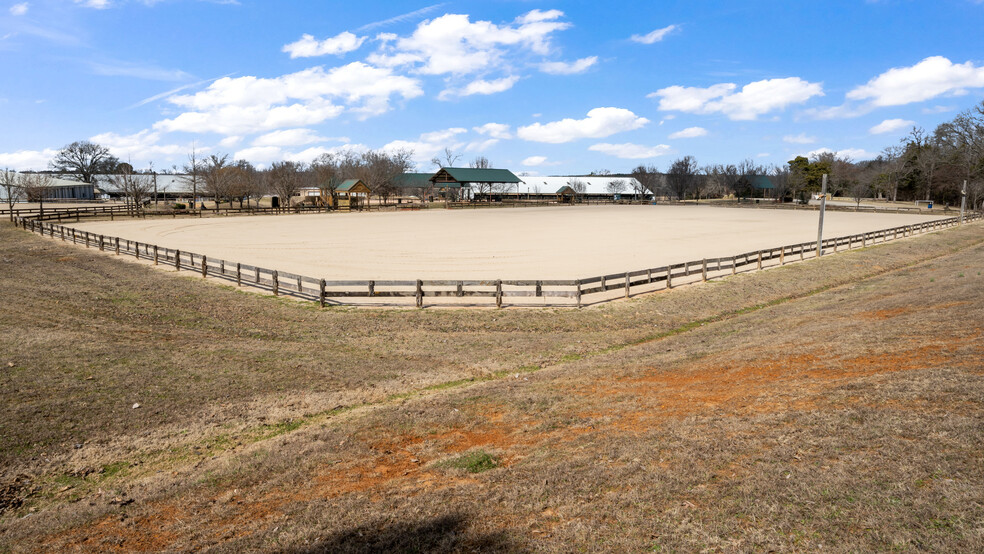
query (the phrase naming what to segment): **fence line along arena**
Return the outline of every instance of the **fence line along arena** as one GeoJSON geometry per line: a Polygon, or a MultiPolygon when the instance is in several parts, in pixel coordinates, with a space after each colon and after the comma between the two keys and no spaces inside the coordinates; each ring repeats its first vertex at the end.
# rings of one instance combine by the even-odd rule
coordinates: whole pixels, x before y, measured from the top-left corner
{"type": "MultiPolygon", "coordinates": [[[[295,215],[287,217],[250,216],[196,219],[147,219],[73,223],[77,229],[295,273],[334,280],[387,279],[572,279],[717,256],[816,240],[816,212],[754,210],[685,206],[591,206],[513,210],[435,211],[385,213],[295,215]]],[[[924,215],[827,212],[825,224],[825,237],[845,236],[939,219],[924,215]]]]}

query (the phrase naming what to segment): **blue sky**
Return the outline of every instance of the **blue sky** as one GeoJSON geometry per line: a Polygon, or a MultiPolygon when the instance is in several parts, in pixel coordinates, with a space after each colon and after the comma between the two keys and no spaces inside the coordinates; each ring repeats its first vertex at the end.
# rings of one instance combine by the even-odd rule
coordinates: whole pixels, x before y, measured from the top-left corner
{"type": "Polygon", "coordinates": [[[0,167],[43,169],[58,148],[78,139],[96,140],[136,167],[184,165],[191,149],[247,159],[261,166],[283,158],[308,162],[322,152],[344,149],[413,149],[421,171],[431,168],[427,161],[447,147],[462,155],[461,164],[484,155],[497,166],[540,175],[629,170],[642,162],[664,169],[678,156],[694,155],[700,164],[736,162],[747,157],[767,165],[825,149],[857,160],[870,157],[902,138],[914,125],[930,129],[984,98],[984,2],[969,0],[912,1],[740,2],[449,1],[444,3],[211,0],[7,0],[0,4],[0,131],[0,167]]]}

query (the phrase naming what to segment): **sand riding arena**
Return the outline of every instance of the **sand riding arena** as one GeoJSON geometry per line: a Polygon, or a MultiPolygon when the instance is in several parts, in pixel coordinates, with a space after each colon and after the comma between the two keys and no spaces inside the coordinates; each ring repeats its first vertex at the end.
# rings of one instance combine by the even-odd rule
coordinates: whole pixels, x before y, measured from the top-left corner
{"type": "MultiPolygon", "coordinates": [[[[580,305],[815,257],[818,213],[814,211],[740,209],[703,206],[659,206],[637,205],[478,210],[208,217],[199,219],[118,219],[114,221],[85,221],[64,226],[38,223],[50,227],[45,234],[182,270],[198,271],[205,275],[328,303],[414,305],[493,305],[580,305]]],[[[867,246],[957,224],[957,219],[920,215],[830,211],[825,214],[823,254],[867,246]]]]}

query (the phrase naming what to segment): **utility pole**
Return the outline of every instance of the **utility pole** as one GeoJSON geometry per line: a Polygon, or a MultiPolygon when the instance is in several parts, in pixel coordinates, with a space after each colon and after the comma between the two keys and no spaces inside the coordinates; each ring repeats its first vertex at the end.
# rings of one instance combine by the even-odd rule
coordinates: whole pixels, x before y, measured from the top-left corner
{"type": "Polygon", "coordinates": [[[965,209],[967,190],[967,182],[965,179],[963,182],[963,187],[961,193],[961,206],[960,219],[959,221],[962,226],[964,220],[965,209]]]}
{"type": "Polygon", "coordinates": [[[827,187],[827,182],[828,178],[827,174],[822,174],[822,183],[821,200],[819,214],[819,218],[818,235],[816,256],[819,258],[822,254],[823,228],[826,199],[827,187]]]}

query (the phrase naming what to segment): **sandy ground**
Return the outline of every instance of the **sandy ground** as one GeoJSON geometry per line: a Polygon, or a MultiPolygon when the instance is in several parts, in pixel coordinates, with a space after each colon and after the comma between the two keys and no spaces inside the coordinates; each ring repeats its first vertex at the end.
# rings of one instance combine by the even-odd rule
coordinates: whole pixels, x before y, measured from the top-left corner
{"type": "MultiPolygon", "coordinates": [[[[328,214],[82,222],[73,225],[80,229],[282,271],[329,279],[572,279],[626,271],[811,241],[817,237],[817,213],[685,206],[590,206],[515,209],[328,214]]],[[[932,220],[933,216],[828,212],[825,217],[825,237],[830,238],[932,220]]]]}

